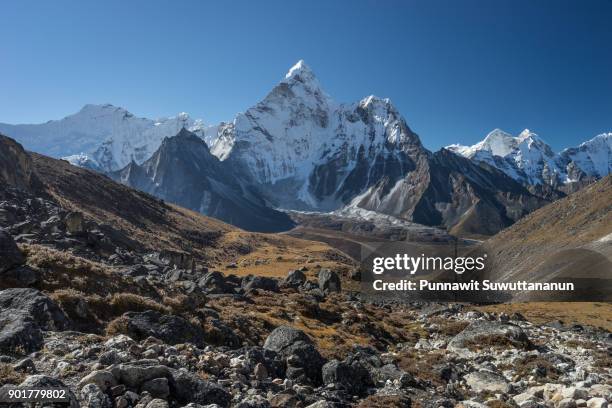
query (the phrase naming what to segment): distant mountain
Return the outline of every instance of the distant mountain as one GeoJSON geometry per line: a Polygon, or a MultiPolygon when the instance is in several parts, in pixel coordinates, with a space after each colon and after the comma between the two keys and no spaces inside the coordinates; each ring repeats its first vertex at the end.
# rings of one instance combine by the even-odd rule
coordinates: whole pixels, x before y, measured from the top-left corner
{"type": "Polygon", "coordinates": [[[105,171],[112,171],[123,167],[133,160],[140,163],[150,157],[160,145],[163,138],[174,135],[184,127],[204,137],[207,128],[201,120],[193,120],[185,112],[174,117],[155,120],[137,117],[126,110],[109,104],[104,105],[86,105],[78,112],[59,120],[54,120],[41,124],[33,124],[13,125],[0,123],[0,132],[5,133],[19,142],[28,150],[58,158],[64,157],[75,164],[105,171]]]}
{"type": "Polygon", "coordinates": [[[345,216],[369,211],[411,222],[444,227],[457,233],[487,235],[495,233],[540,206],[563,195],[556,187],[568,181],[598,179],[610,170],[610,135],[605,135],[557,155],[536,135],[526,130],[516,138],[496,129],[484,141],[472,147],[454,145],[435,153],[428,151],[389,99],[370,96],[349,104],[336,103],[324,90],[313,72],[303,61],[299,61],[263,99],[230,122],[208,127],[185,114],[159,121],[137,118],[123,109],[108,105],[88,105],[77,114],[41,125],[2,125],[30,149],[62,157],[77,165],[112,174],[115,179],[170,201],[246,228],[278,230],[292,224],[275,209],[320,212],[342,211],[345,216]]]}
{"type": "Polygon", "coordinates": [[[212,155],[204,141],[193,133],[183,128],[176,136],[164,139],[158,149],[150,158],[140,165],[133,161],[120,171],[111,173],[111,177],[122,183],[154,195],[165,200],[233,224],[248,230],[270,232],[290,229],[293,224],[287,215],[267,207],[263,199],[248,187],[241,184],[239,178],[228,165],[212,155]]]}
{"type": "Polygon", "coordinates": [[[554,186],[582,181],[586,179],[599,179],[610,174],[612,167],[612,133],[601,134],[575,148],[564,149],[561,153],[556,153],[536,134],[526,129],[515,137],[499,129],[495,129],[487,135],[484,140],[472,146],[452,145],[447,149],[473,160],[485,162],[497,168],[516,180],[526,185],[537,185],[544,184],[554,186]]]}
{"type": "Polygon", "coordinates": [[[211,152],[238,171],[262,192],[273,206],[293,210],[323,211],[342,210],[345,215],[367,210],[422,224],[456,228],[458,232],[473,234],[492,234],[512,223],[528,212],[545,203],[507,176],[492,167],[480,166],[447,151],[432,153],[423,147],[419,138],[410,128],[390,100],[371,96],[352,104],[337,104],[322,88],[314,73],[303,61],[299,61],[262,101],[236,117],[233,123],[221,127],[217,138],[211,141],[211,152]]]}

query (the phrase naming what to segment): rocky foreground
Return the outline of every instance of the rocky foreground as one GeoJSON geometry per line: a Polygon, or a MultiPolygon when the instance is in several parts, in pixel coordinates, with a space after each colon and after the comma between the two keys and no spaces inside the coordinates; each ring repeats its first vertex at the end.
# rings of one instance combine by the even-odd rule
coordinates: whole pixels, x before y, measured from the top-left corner
{"type": "MultiPolygon", "coordinates": [[[[80,299],[52,290],[49,282],[61,275],[57,265],[41,263],[34,254],[36,247],[53,235],[60,246],[68,239],[74,252],[85,254],[93,247],[79,226],[78,215],[60,212],[31,228],[30,234],[17,236],[18,241],[29,240],[20,250],[10,233],[0,231],[0,248],[3,255],[0,266],[4,286],[10,281],[16,286],[0,291],[0,370],[1,383],[31,387],[68,387],[71,391],[71,407],[111,408],[216,407],[400,407],[419,406],[603,408],[612,400],[612,380],[609,333],[599,329],[558,324],[539,326],[526,321],[521,315],[485,314],[463,305],[401,304],[374,304],[342,290],[342,277],[327,269],[290,271],[285,279],[227,275],[212,271],[181,269],[158,257],[123,254],[123,259],[141,263],[119,266],[110,277],[153,292],[167,287],[176,290],[168,297],[182,300],[184,308],[142,297],[126,311],[107,322],[91,296],[83,292],[80,299]],[[258,310],[267,310],[266,315],[252,313],[258,310]],[[189,306],[185,299],[199,299],[189,306]]],[[[111,309],[117,307],[117,297],[107,297],[111,309]]]]}

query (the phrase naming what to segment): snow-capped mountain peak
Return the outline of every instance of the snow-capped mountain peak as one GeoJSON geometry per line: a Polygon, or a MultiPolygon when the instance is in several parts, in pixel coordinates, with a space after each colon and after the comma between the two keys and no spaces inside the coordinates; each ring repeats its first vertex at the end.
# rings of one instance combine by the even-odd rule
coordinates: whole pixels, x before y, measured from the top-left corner
{"type": "Polygon", "coordinates": [[[555,185],[579,180],[586,177],[603,177],[609,173],[612,161],[611,151],[612,137],[607,134],[600,135],[576,148],[567,149],[557,155],[536,133],[526,129],[515,137],[499,129],[495,129],[488,134],[483,141],[479,142],[472,146],[450,145],[447,149],[475,161],[485,162],[497,168],[513,178],[525,184],[546,184],[555,185]]]}

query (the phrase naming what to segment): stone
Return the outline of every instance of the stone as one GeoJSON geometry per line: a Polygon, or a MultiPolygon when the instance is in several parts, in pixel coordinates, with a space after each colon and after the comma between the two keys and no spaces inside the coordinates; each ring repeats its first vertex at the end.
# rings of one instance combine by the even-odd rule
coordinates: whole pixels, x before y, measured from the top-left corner
{"type": "Polygon", "coordinates": [[[318,280],[319,288],[325,293],[337,292],[341,292],[341,281],[338,275],[334,272],[328,269],[320,269],[318,276],[318,280]]]}
{"type": "Polygon", "coordinates": [[[24,288],[11,288],[0,292],[0,352],[19,353],[27,353],[39,350],[43,345],[43,339],[42,330],[63,330],[69,327],[68,319],[58,306],[45,295],[36,289],[24,288]]]}
{"type": "Polygon", "coordinates": [[[69,213],[64,217],[64,222],[66,226],[66,232],[73,235],[77,235],[81,234],[85,232],[85,223],[84,218],[82,213],[74,211],[69,213]]]}
{"type": "MultiPolygon", "coordinates": [[[[36,388],[43,389],[48,388],[67,388],[65,384],[61,381],[55,378],[43,375],[31,375],[24,380],[19,386],[23,388],[36,388]]],[[[68,394],[69,402],[68,404],[69,408],[79,408],[80,404],[79,404],[75,394],[72,391],[68,390],[68,394]]],[[[66,404],[61,404],[64,406],[66,404]]]]}
{"type": "Polygon", "coordinates": [[[185,404],[191,402],[199,404],[217,404],[223,407],[228,407],[233,397],[227,391],[220,386],[212,382],[203,380],[195,375],[184,371],[179,370],[174,372],[170,384],[171,394],[180,402],[185,404]]]}
{"type": "Polygon", "coordinates": [[[25,358],[13,365],[13,370],[21,372],[30,373],[32,374],[36,372],[36,368],[34,363],[31,358],[25,358]]]}
{"type": "Polygon", "coordinates": [[[167,399],[170,393],[168,378],[162,377],[161,378],[157,378],[144,382],[141,387],[141,392],[145,391],[150,393],[154,398],[158,398],[167,399]]]}
{"type": "Polygon", "coordinates": [[[451,339],[447,347],[449,351],[457,351],[468,348],[477,348],[495,346],[507,346],[525,349],[530,348],[532,345],[529,339],[521,327],[510,323],[504,323],[496,321],[477,320],[471,323],[461,332],[451,339]]]}
{"type": "Polygon", "coordinates": [[[575,408],[577,407],[576,402],[574,399],[570,398],[565,398],[558,402],[557,407],[558,408],[575,408]]]}
{"type": "Polygon", "coordinates": [[[112,402],[108,396],[95,384],[89,383],[84,386],[81,390],[81,398],[84,402],[86,407],[91,408],[112,408],[112,402]]]}
{"type": "Polygon", "coordinates": [[[469,386],[476,392],[496,392],[507,393],[510,389],[508,381],[502,375],[489,370],[483,370],[470,373],[465,376],[465,380],[468,386],[469,386]]]}
{"type": "Polygon", "coordinates": [[[293,287],[297,287],[301,286],[305,281],[306,283],[306,275],[300,270],[293,270],[288,273],[288,274],[284,281],[286,285],[293,287]]]}
{"type": "Polygon", "coordinates": [[[110,370],[119,383],[123,384],[130,388],[137,389],[145,382],[156,378],[166,377],[167,378],[171,376],[170,368],[162,365],[155,365],[141,366],[129,364],[121,364],[110,369],[110,370]]]}
{"type": "Polygon", "coordinates": [[[169,408],[169,406],[168,402],[162,399],[155,398],[146,405],[146,408],[169,408]]]}
{"type": "Polygon", "coordinates": [[[607,408],[608,406],[606,399],[599,397],[594,397],[596,398],[592,398],[587,401],[587,408],[607,408]]]}
{"type": "Polygon", "coordinates": [[[247,292],[256,289],[272,292],[278,292],[279,290],[278,284],[277,280],[267,277],[250,275],[243,278],[241,286],[247,292]]]}
{"type": "Polygon", "coordinates": [[[117,386],[117,380],[110,371],[104,370],[99,370],[91,373],[86,376],[78,383],[78,387],[81,388],[88,384],[94,384],[98,386],[102,391],[106,391],[113,387],[117,386]]]}
{"type": "Polygon", "coordinates": [[[268,376],[268,373],[266,368],[264,364],[260,363],[257,363],[254,369],[254,376],[257,380],[261,381],[265,380],[268,376]]]}
{"type": "Polygon", "coordinates": [[[173,315],[163,315],[156,311],[149,310],[144,312],[130,312],[126,313],[122,316],[125,320],[127,333],[130,337],[142,340],[152,336],[172,345],[189,342],[201,346],[204,344],[204,332],[202,328],[193,325],[189,322],[181,317],[173,315]]]}
{"type": "Polygon", "coordinates": [[[288,326],[279,326],[269,334],[264,344],[264,349],[274,351],[281,357],[287,360],[287,377],[295,380],[304,381],[312,385],[317,385],[322,383],[321,368],[325,362],[307,335],[301,331],[288,326]]]}
{"type": "Polygon", "coordinates": [[[16,266],[23,264],[25,262],[25,258],[17,246],[15,242],[10,234],[4,230],[0,228],[0,274],[1,274],[16,266]]]}

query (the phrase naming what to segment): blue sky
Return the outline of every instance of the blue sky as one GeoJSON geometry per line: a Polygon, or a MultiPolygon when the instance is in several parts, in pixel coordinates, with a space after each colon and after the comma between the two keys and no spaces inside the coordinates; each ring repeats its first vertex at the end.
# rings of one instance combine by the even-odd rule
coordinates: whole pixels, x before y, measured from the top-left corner
{"type": "Polygon", "coordinates": [[[150,117],[171,116],[183,110],[210,123],[230,119],[262,98],[298,59],[304,59],[317,75],[325,90],[338,102],[352,102],[370,94],[391,98],[411,127],[432,150],[457,141],[468,145],[482,139],[489,130],[498,127],[516,134],[525,127],[534,130],[557,150],[580,142],[612,128],[612,1],[519,0],[347,1],[110,1],[22,1],[0,1],[0,123],[34,123],[64,117],[87,103],[110,103],[125,107],[136,115],[150,117]]]}

